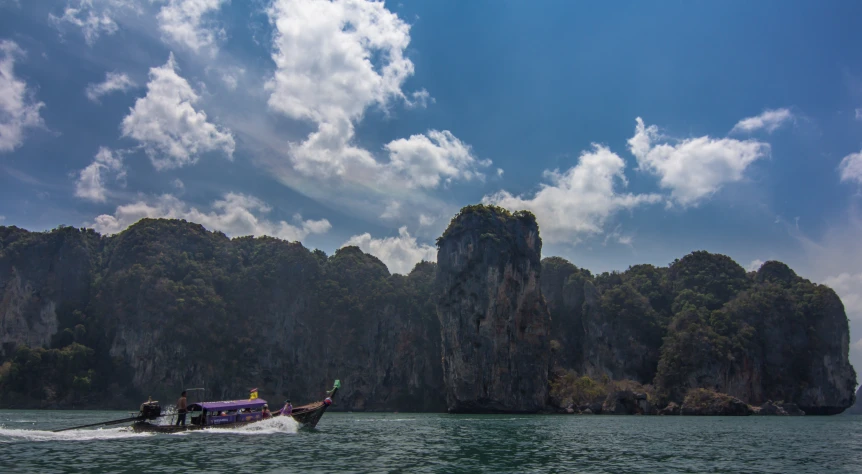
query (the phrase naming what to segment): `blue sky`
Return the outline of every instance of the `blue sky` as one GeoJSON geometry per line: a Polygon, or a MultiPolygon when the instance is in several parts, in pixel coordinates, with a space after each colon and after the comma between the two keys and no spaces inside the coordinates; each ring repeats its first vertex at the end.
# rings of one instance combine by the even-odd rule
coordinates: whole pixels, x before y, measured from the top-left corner
{"type": "Polygon", "coordinates": [[[859,207],[862,176],[862,31],[858,27],[862,6],[857,2],[595,2],[407,2],[240,0],[64,0],[39,2],[0,0],[0,214],[3,224],[44,231],[65,223],[114,234],[144,216],[185,218],[232,235],[275,235],[330,252],[350,242],[379,257],[394,271],[407,272],[419,259],[434,259],[433,242],[461,206],[484,201],[537,213],[546,255],[560,255],[592,271],[622,270],[635,263],[665,264],[698,248],[730,255],[746,268],[771,258],[785,261],[804,277],[831,285],[842,297],[851,320],[851,355],[862,365],[862,223],[859,207]]]}

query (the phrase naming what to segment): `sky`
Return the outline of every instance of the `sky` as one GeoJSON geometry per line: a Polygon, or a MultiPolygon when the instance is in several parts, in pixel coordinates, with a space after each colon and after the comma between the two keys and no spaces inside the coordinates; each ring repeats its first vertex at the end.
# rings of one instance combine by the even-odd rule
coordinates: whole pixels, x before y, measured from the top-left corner
{"type": "Polygon", "coordinates": [[[392,272],[407,273],[420,260],[436,260],[435,240],[462,206],[483,202],[536,214],[546,256],[559,255],[594,272],[622,270],[639,263],[665,265],[695,250],[723,253],[753,271],[765,260],[782,260],[804,277],[833,287],[842,298],[851,325],[851,362],[862,368],[862,33],[862,3],[798,1],[720,2],[652,1],[566,2],[297,0],[0,0],[0,224],[40,231],[67,224],[113,235],[144,217],[182,218],[231,235],[272,235],[331,253],[352,244],[380,258],[392,272]]]}

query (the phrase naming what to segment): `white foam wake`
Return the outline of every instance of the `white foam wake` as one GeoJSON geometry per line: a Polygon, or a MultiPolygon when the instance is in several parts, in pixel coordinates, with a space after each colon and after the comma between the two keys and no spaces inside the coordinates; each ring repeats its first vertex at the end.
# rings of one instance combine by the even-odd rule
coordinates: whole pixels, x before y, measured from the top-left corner
{"type": "Polygon", "coordinates": [[[136,433],[126,426],[119,428],[86,429],[57,432],[38,430],[12,429],[0,428],[0,443],[4,443],[20,441],[33,441],[37,442],[46,441],[78,441],[101,440],[117,439],[147,436],[151,436],[151,433],[136,433]]]}
{"type": "Polygon", "coordinates": [[[281,433],[296,433],[298,429],[298,423],[290,417],[283,416],[267,419],[236,428],[207,428],[201,431],[209,433],[226,433],[248,435],[263,435],[281,433]]]}

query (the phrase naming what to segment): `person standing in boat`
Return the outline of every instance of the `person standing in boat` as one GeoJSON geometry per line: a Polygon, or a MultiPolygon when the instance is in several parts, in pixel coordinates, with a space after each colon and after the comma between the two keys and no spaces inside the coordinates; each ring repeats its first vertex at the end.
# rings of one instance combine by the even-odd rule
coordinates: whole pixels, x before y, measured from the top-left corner
{"type": "Polygon", "coordinates": [[[269,410],[268,405],[265,404],[263,407],[262,412],[262,419],[268,419],[272,417],[271,413],[269,410]]]}
{"type": "Polygon", "coordinates": [[[185,390],[181,393],[181,396],[178,400],[176,405],[178,417],[177,416],[176,426],[179,426],[181,422],[184,427],[186,423],[187,401],[186,397],[187,393],[185,390]]]}
{"type": "Polygon", "coordinates": [[[281,412],[282,415],[290,416],[292,414],[293,408],[290,400],[287,400],[281,412]]]}

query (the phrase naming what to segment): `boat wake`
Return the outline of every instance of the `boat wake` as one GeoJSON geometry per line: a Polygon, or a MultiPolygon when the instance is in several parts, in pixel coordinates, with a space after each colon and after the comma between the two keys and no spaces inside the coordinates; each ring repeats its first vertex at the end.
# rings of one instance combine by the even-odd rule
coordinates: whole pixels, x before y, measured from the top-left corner
{"type": "Polygon", "coordinates": [[[64,431],[65,432],[55,432],[39,430],[14,429],[0,428],[0,443],[5,443],[25,441],[41,442],[46,441],[77,441],[106,440],[139,437],[152,436],[152,433],[134,433],[129,427],[123,427],[119,428],[88,429],[64,431]]]}
{"type": "Polygon", "coordinates": [[[253,435],[265,435],[281,433],[293,434],[297,432],[299,424],[290,417],[276,417],[260,421],[236,428],[205,428],[199,432],[218,434],[223,433],[230,434],[253,435]]]}

